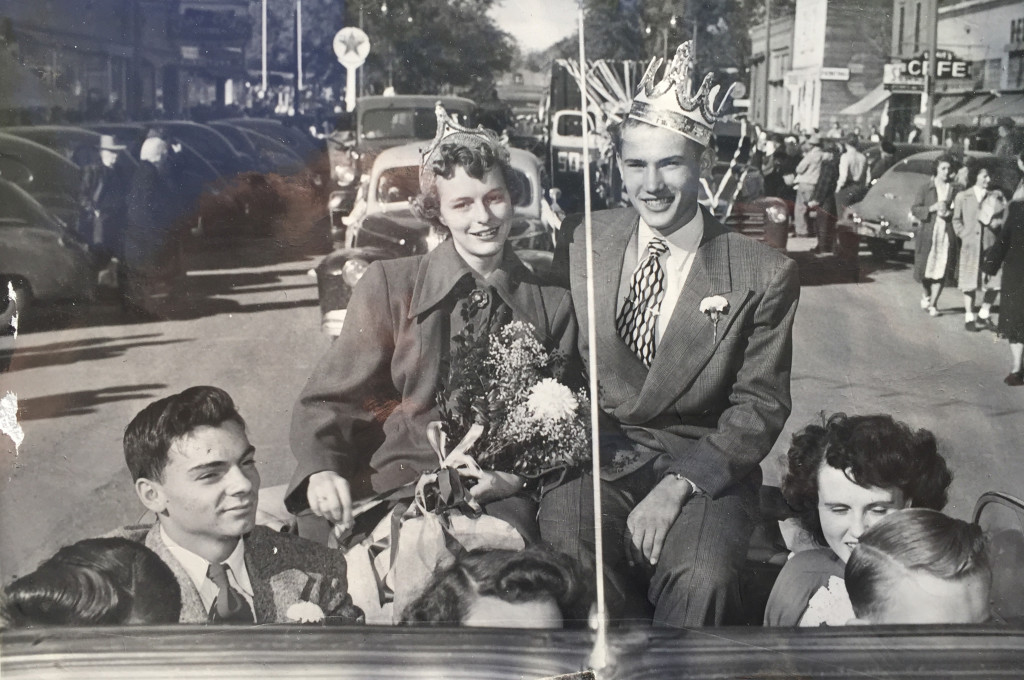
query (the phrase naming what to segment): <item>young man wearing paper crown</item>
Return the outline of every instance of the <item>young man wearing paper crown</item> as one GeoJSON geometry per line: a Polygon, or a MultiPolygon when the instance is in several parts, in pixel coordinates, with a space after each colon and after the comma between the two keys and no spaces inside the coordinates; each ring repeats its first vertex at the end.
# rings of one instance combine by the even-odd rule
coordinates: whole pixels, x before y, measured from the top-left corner
{"type": "MultiPolygon", "coordinates": [[[[582,225],[567,237],[571,288],[581,330],[580,354],[596,353],[602,415],[601,442],[605,563],[609,569],[609,613],[614,619],[651,613],[656,625],[681,626],[729,623],[736,608],[737,578],[758,512],[759,464],[771,450],[789,415],[792,329],[799,293],[797,268],[790,258],[730,230],[697,204],[701,157],[711,137],[716,114],[710,74],[694,96],[690,96],[690,43],[682,44],[659,82],[653,78],[661,59],[651,63],[616,140],[620,170],[633,207],[598,212],[592,215],[596,338],[587,336],[586,243],[582,225]],[[640,584],[647,593],[632,592],[640,584]]],[[[593,557],[592,478],[586,476],[549,493],[542,502],[540,521],[543,539],[584,561],[593,557]]]]}

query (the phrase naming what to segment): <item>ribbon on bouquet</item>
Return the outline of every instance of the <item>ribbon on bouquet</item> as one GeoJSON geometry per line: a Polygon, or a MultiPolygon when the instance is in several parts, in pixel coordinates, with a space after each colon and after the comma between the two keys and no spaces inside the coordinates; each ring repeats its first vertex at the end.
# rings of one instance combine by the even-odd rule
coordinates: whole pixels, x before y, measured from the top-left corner
{"type": "Polygon", "coordinates": [[[479,478],[483,470],[468,452],[485,431],[482,425],[474,424],[463,438],[451,451],[447,451],[447,436],[440,421],[432,421],[427,428],[427,439],[438,458],[440,469],[423,473],[416,481],[380,494],[369,501],[372,506],[388,500],[395,503],[391,516],[389,534],[368,546],[370,565],[376,584],[381,605],[394,601],[394,590],[387,584],[387,578],[394,570],[398,555],[400,529],[405,521],[421,516],[425,522],[436,522],[446,549],[453,555],[457,555],[465,549],[451,531],[449,519],[440,513],[457,509],[474,518],[482,514],[482,508],[462,482],[462,477],[479,478]],[[390,548],[389,570],[382,574],[378,572],[375,560],[383,552],[390,548]]]}

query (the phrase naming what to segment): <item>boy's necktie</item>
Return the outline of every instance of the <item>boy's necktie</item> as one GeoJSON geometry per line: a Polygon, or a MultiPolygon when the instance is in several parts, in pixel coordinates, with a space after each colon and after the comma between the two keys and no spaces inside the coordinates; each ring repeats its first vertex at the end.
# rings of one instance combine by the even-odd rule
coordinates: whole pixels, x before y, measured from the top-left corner
{"type": "Polygon", "coordinates": [[[225,564],[211,563],[208,568],[207,576],[219,589],[218,595],[210,609],[209,618],[209,623],[223,623],[254,624],[253,612],[247,600],[230,585],[227,574],[230,568],[225,564]]]}
{"type": "Polygon", "coordinates": [[[629,294],[622,307],[616,321],[617,332],[634,353],[649,367],[655,355],[655,333],[660,306],[665,293],[665,273],[660,261],[660,256],[668,251],[667,241],[656,237],[648,243],[645,257],[638,264],[631,278],[629,294]]]}

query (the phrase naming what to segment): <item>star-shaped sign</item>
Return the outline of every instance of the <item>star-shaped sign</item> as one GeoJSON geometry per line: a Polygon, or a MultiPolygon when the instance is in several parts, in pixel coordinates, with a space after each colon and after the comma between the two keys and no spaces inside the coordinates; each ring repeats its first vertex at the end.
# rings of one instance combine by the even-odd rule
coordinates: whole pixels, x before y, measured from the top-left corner
{"type": "Polygon", "coordinates": [[[354,27],[345,27],[334,36],[333,47],[338,60],[347,68],[355,68],[362,65],[370,50],[370,45],[368,37],[364,31],[354,27]]]}

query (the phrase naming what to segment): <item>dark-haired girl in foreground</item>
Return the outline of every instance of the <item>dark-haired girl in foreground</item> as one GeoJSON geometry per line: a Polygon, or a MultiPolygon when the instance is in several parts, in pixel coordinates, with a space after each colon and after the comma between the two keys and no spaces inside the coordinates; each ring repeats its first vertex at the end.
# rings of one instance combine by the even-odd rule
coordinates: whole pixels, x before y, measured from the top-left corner
{"type": "Polygon", "coordinates": [[[915,430],[887,415],[850,416],[835,414],[823,425],[811,425],[795,435],[788,456],[788,470],[781,487],[788,504],[799,513],[800,523],[821,548],[795,553],[782,570],[771,593],[766,610],[765,626],[796,626],[843,625],[854,617],[843,582],[844,568],[861,534],[882,518],[907,506],[941,510],[947,501],[947,488],[953,479],[930,431],[915,430]]]}
{"type": "Polygon", "coordinates": [[[538,548],[528,548],[522,551],[502,550],[475,550],[462,554],[449,566],[438,570],[419,597],[404,611],[403,622],[407,624],[458,625],[473,627],[538,628],[559,628],[570,622],[585,623],[592,597],[587,582],[578,572],[574,562],[567,556],[538,548]]]}
{"type": "Polygon", "coordinates": [[[84,540],[61,549],[33,572],[14,581],[5,588],[2,613],[5,624],[17,628],[40,626],[87,625],[164,624],[178,623],[180,607],[180,589],[173,572],[156,554],[138,542],[123,538],[96,538],[84,540]]]}

